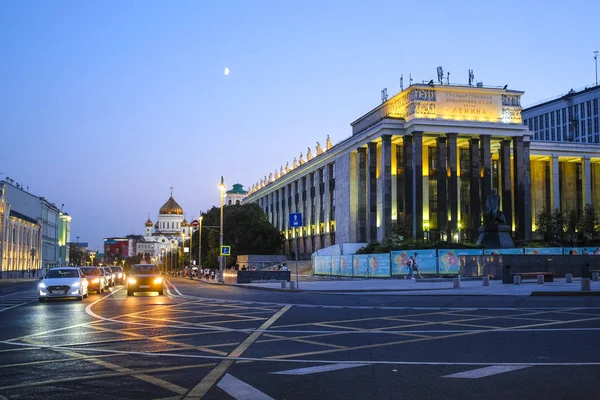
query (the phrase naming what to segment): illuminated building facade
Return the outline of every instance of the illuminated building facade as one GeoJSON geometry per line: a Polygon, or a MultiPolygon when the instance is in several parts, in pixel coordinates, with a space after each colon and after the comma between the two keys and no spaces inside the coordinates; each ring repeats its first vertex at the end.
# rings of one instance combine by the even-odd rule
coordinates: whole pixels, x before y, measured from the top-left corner
{"type": "Polygon", "coordinates": [[[352,136],[327,149],[275,179],[265,178],[253,186],[245,200],[258,203],[265,211],[269,219],[286,237],[286,254],[292,254],[295,239],[300,255],[306,256],[319,249],[338,243],[365,243],[382,240],[389,234],[392,223],[400,218],[412,220],[413,237],[417,239],[475,242],[485,206],[485,197],[495,188],[501,197],[501,208],[515,239],[531,240],[535,215],[539,210],[560,204],[566,207],[593,203],[598,197],[600,186],[592,194],[591,178],[595,170],[589,163],[600,156],[600,147],[571,144],[560,145],[531,142],[531,133],[521,118],[521,98],[523,92],[500,88],[417,84],[409,87],[352,123],[352,136]],[[288,213],[303,213],[303,227],[291,229],[288,225],[288,213]]]}

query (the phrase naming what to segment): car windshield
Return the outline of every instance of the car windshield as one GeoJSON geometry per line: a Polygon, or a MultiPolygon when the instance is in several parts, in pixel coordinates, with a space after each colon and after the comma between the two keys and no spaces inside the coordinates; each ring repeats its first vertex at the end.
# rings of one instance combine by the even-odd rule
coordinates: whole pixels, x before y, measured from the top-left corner
{"type": "Polygon", "coordinates": [[[137,265],[132,268],[131,273],[132,274],[159,274],[160,272],[156,265],[137,265]]]}
{"type": "Polygon", "coordinates": [[[95,268],[81,268],[81,271],[86,275],[90,275],[95,276],[93,275],[98,275],[101,273],[95,268]]]}
{"type": "Polygon", "coordinates": [[[113,272],[123,272],[122,268],[120,267],[110,267],[110,270],[113,272]]]}
{"type": "Polygon", "coordinates": [[[52,269],[46,274],[45,279],[60,278],[75,278],[79,277],[79,274],[77,270],[72,269],[66,270],[68,269],[52,269]]]}

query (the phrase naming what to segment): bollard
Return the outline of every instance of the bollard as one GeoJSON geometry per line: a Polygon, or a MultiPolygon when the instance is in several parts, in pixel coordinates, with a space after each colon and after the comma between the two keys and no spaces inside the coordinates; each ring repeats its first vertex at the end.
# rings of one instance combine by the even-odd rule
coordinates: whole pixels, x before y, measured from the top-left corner
{"type": "Polygon", "coordinates": [[[573,281],[573,274],[569,273],[570,274],[566,274],[565,277],[566,283],[572,283],[573,281]]]}
{"type": "Polygon", "coordinates": [[[513,276],[513,283],[516,285],[520,285],[521,283],[521,277],[520,275],[517,275],[513,276]]]}
{"type": "Polygon", "coordinates": [[[485,276],[482,278],[482,282],[483,286],[489,286],[490,284],[489,280],[489,276],[485,276]]]}
{"type": "Polygon", "coordinates": [[[458,277],[453,279],[453,288],[460,288],[460,277],[458,277]]]}
{"type": "Polygon", "coordinates": [[[287,285],[287,282],[286,281],[282,281],[281,283],[281,287],[282,289],[286,289],[287,287],[286,283],[287,285]]]}
{"type": "Polygon", "coordinates": [[[296,289],[296,281],[290,281],[290,289],[296,289]]]}
{"type": "Polygon", "coordinates": [[[600,280],[600,276],[599,272],[592,272],[592,281],[598,281],[600,280]]]}
{"type": "Polygon", "coordinates": [[[589,278],[582,278],[581,281],[581,290],[584,291],[590,291],[591,289],[591,282],[589,278]]]}
{"type": "Polygon", "coordinates": [[[537,275],[537,284],[544,284],[544,275],[537,275]]]}

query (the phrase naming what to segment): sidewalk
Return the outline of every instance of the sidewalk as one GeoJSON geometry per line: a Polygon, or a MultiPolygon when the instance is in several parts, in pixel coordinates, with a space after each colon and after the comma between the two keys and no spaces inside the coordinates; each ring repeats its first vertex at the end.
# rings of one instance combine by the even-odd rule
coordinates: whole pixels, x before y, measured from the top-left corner
{"type": "Polygon", "coordinates": [[[0,279],[0,284],[18,283],[23,282],[30,282],[39,281],[39,279],[33,278],[11,278],[9,279],[0,279]]]}
{"type": "Polygon", "coordinates": [[[499,280],[490,280],[490,286],[483,286],[482,280],[461,280],[459,288],[453,288],[453,279],[429,279],[425,278],[416,280],[392,279],[332,279],[313,281],[300,280],[298,290],[282,289],[280,283],[260,283],[229,285],[261,290],[288,291],[352,294],[353,293],[380,295],[392,295],[396,294],[407,295],[509,295],[515,296],[532,295],[561,296],[600,295],[600,282],[591,282],[591,291],[581,291],[581,279],[575,278],[572,283],[566,283],[564,278],[555,279],[555,281],[542,284],[537,284],[535,280],[527,280],[520,285],[504,284],[499,280]]]}

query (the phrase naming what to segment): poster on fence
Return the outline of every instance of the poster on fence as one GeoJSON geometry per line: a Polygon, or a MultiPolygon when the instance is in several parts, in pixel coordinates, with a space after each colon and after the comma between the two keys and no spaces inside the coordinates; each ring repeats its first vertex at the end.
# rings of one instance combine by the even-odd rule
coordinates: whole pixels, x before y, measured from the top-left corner
{"type": "Polygon", "coordinates": [[[353,255],[353,276],[360,278],[364,277],[368,277],[369,270],[368,265],[368,259],[369,255],[353,255]]]}
{"type": "Polygon", "coordinates": [[[436,259],[436,250],[405,250],[401,251],[391,251],[391,268],[392,275],[404,275],[408,273],[407,263],[410,256],[414,256],[415,252],[417,254],[416,261],[421,274],[437,274],[436,259]]]}
{"type": "Polygon", "coordinates": [[[525,254],[528,255],[562,255],[563,253],[563,249],[559,247],[555,247],[551,248],[525,248],[525,254]]]}
{"type": "Polygon", "coordinates": [[[600,248],[594,247],[584,247],[568,248],[566,247],[562,250],[564,251],[563,255],[600,255],[600,248]]]}
{"type": "Polygon", "coordinates": [[[350,277],[353,276],[353,272],[352,255],[340,255],[342,256],[338,256],[339,262],[339,275],[342,276],[346,276],[350,277]]]}
{"type": "Polygon", "coordinates": [[[483,255],[483,250],[479,249],[439,249],[438,252],[439,274],[459,274],[459,256],[479,256],[483,255]]]}
{"type": "Polygon", "coordinates": [[[523,254],[523,248],[501,248],[497,249],[485,249],[484,251],[484,255],[508,255],[519,254],[523,254]]]}
{"type": "Polygon", "coordinates": [[[313,273],[316,275],[331,275],[331,256],[313,256],[313,262],[312,260],[313,268],[313,273]]]}
{"type": "Polygon", "coordinates": [[[390,277],[390,254],[370,254],[368,260],[369,276],[374,277],[390,277]]]}

